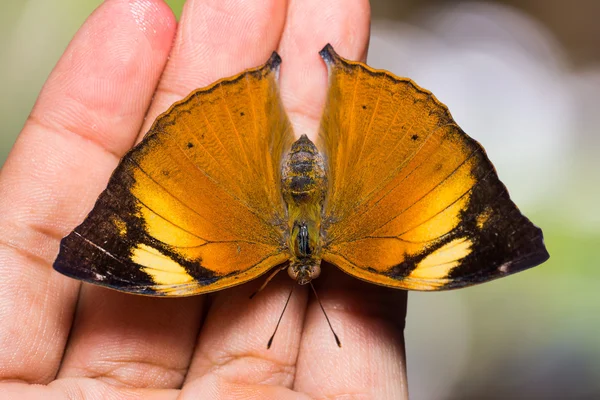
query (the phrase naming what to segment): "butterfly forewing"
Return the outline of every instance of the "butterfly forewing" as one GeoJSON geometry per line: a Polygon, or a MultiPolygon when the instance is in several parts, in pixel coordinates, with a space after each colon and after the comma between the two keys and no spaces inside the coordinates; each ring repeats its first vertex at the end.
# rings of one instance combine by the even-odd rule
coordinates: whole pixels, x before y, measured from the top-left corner
{"type": "Polygon", "coordinates": [[[438,290],[465,286],[489,280],[537,265],[548,258],[541,231],[522,215],[512,201],[481,146],[458,127],[445,107],[429,92],[420,88],[410,80],[396,77],[384,71],[376,71],[362,64],[341,59],[329,45],[321,53],[329,69],[330,85],[326,108],[322,119],[318,145],[325,154],[329,183],[328,194],[324,211],[324,259],[358,278],[388,286],[420,290],[438,290]]]}
{"type": "Polygon", "coordinates": [[[60,272],[87,281],[125,291],[154,295],[190,295],[222,289],[254,278],[287,259],[284,240],[285,211],[280,192],[280,160],[293,142],[293,134],[279,99],[276,80],[280,59],[275,54],[266,65],[196,91],[158,118],[144,140],[124,157],[86,220],[61,242],[61,250],[54,267],[60,272]]]}

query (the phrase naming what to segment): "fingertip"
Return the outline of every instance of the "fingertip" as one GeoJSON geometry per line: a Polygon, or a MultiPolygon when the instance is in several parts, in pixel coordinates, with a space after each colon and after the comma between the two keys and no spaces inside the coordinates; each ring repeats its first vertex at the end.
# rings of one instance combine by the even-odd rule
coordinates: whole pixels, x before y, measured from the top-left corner
{"type": "Polygon", "coordinates": [[[177,21],[175,15],[169,5],[163,0],[128,0],[129,10],[133,18],[139,29],[146,37],[151,46],[155,49],[170,49],[174,38],[177,26],[177,21]]]}
{"type": "Polygon", "coordinates": [[[338,26],[338,30],[331,32],[328,36],[329,41],[329,46],[334,48],[337,55],[350,60],[365,62],[367,53],[370,36],[370,26],[371,22],[370,18],[371,12],[370,5],[368,0],[361,0],[344,3],[344,21],[338,26]]]}

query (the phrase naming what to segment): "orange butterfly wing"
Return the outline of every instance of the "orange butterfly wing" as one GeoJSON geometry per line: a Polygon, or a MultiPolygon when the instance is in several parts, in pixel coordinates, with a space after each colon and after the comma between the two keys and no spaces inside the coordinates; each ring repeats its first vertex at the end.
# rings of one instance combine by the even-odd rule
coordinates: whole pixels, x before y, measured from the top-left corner
{"type": "Polygon", "coordinates": [[[329,189],[324,211],[324,260],[334,264],[355,277],[386,286],[418,290],[440,290],[466,286],[490,280],[537,265],[549,257],[543,243],[542,231],[521,214],[509,196],[480,144],[468,136],[456,125],[446,107],[429,92],[420,88],[410,80],[343,59],[328,45],[321,53],[329,69],[329,94],[321,125],[318,147],[324,151],[329,181],[329,189]]]}
{"type": "Polygon", "coordinates": [[[275,53],[266,65],[220,81],[206,88],[195,91],[158,118],[142,142],[124,157],[86,220],[61,242],[60,253],[54,265],[59,272],[82,280],[129,292],[152,295],[182,296],[209,292],[245,282],[256,277],[288,259],[284,237],[286,222],[284,205],[280,192],[280,160],[293,142],[293,134],[279,98],[276,82],[280,59],[275,53]]]}

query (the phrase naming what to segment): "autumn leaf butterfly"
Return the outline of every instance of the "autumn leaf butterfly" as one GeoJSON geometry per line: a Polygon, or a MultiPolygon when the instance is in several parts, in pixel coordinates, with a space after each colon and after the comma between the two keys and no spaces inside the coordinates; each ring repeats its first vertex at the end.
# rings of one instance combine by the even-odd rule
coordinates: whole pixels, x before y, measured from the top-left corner
{"type": "Polygon", "coordinates": [[[455,123],[445,105],[410,80],[343,59],[328,45],[320,53],[329,71],[329,92],[316,143],[303,136],[296,140],[278,94],[277,81],[280,59],[276,52],[265,65],[195,91],[157,118],[144,140],[125,155],[85,221],[61,241],[60,251],[53,268],[69,277],[127,292],[160,296],[187,296],[220,290],[252,280],[269,271],[285,268],[300,285],[318,277],[323,260],[357,278],[384,286],[414,290],[444,290],[472,285],[505,276],[540,264],[548,259],[541,230],[532,224],[513,203],[482,148],[455,123]]]}

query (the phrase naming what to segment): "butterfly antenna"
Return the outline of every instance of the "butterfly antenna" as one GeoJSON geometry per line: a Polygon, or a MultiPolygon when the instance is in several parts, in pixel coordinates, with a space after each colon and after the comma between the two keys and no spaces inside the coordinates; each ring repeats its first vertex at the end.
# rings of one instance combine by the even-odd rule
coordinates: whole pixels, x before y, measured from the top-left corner
{"type": "Polygon", "coordinates": [[[314,287],[312,283],[310,281],[310,285],[315,296],[326,319],[331,331],[333,334],[338,347],[342,348],[341,342],[338,336],[335,332],[329,319],[320,300],[314,287]]]}
{"type": "Polygon", "coordinates": [[[268,342],[267,347],[269,350],[271,346],[275,335],[277,331],[283,316],[290,300],[295,286],[295,284],[293,284],[291,288],[290,292],[286,301],[283,309],[276,326],[274,331],[268,342]]]}
{"type": "Polygon", "coordinates": [[[269,282],[281,271],[287,268],[287,264],[285,264],[280,267],[274,270],[268,277],[258,290],[251,294],[249,298],[251,299],[257,294],[264,289],[269,282]]]}

